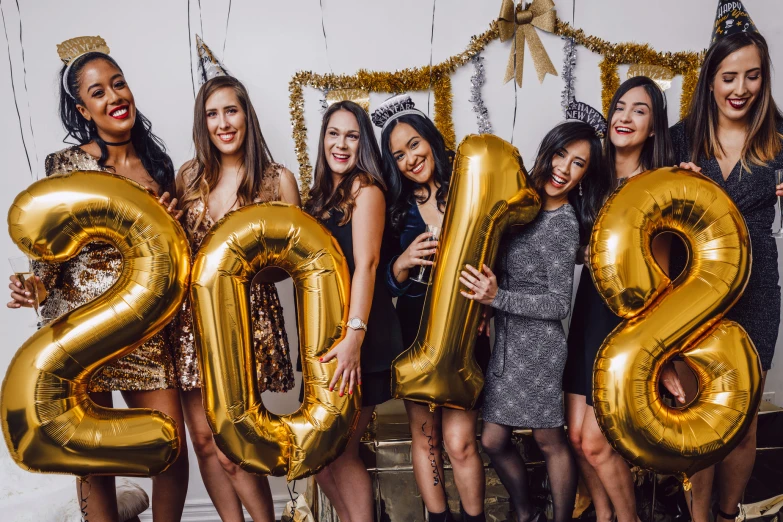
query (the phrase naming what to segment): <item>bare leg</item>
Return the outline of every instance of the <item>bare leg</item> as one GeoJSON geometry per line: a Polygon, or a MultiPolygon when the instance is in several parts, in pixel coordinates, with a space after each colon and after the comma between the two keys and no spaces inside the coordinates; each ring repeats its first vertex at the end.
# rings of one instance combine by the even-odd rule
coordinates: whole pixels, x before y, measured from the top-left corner
{"type": "Polygon", "coordinates": [[[636,511],[634,486],[629,467],[625,460],[615,452],[600,430],[595,415],[593,408],[588,406],[583,419],[582,430],[582,449],[588,462],[596,472],[602,483],[614,507],[618,522],[635,522],[639,520],[636,511]]]}
{"type": "Polygon", "coordinates": [[[257,475],[244,470],[228,458],[216,445],[215,450],[219,463],[227,475],[231,485],[250,516],[254,522],[275,522],[274,507],[268,480],[266,476],[257,475]]]}
{"type": "Polygon", "coordinates": [[[374,505],[371,480],[366,468],[359,455],[359,449],[362,436],[372,417],[374,407],[365,407],[361,411],[357,428],[349,441],[344,453],[322,471],[316,475],[316,480],[330,499],[337,512],[341,522],[370,522],[374,520],[374,505]],[[330,475],[322,484],[321,475],[327,470],[330,475]]]}
{"type": "Polygon", "coordinates": [[[528,487],[528,477],[524,461],[512,442],[512,427],[484,421],[481,439],[482,446],[491,459],[493,467],[509,494],[512,506],[517,522],[529,522],[536,514],[530,501],[528,487]]]}
{"type": "Polygon", "coordinates": [[[441,408],[434,413],[429,411],[429,406],[408,400],[404,402],[410,426],[411,436],[411,456],[415,480],[425,506],[429,513],[442,513],[446,511],[447,507],[443,481],[443,467],[441,447],[441,408]]]}
{"type": "Polygon", "coordinates": [[[552,493],[554,512],[553,522],[571,522],[574,509],[578,479],[577,467],[566,437],[564,427],[537,429],[532,430],[535,441],[545,457],[546,466],[552,493]]]}
{"type": "Polygon", "coordinates": [[[153,518],[154,522],[179,522],[181,519],[188,487],[189,470],[188,465],[187,437],[180,399],[179,391],[175,389],[123,392],[123,396],[127,404],[132,408],[148,408],[160,411],[168,415],[176,422],[180,444],[180,452],[178,458],[166,471],[152,479],[153,486],[152,505],[153,518]]]}
{"type": "MultiPolygon", "coordinates": [[[[111,476],[89,476],[84,482],[77,478],[76,483],[77,495],[82,511],[87,513],[85,519],[91,522],[118,522],[118,509],[116,500],[115,477],[111,476]]],[[[90,393],[90,398],[97,404],[101,406],[111,408],[113,404],[111,392],[101,392],[97,393],[90,393]]]]}
{"type": "Polygon", "coordinates": [[[444,441],[452,465],[455,481],[465,513],[472,516],[477,516],[484,512],[485,484],[484,466],[478,451],[476,432],[476,426],[479,410],[467,411],[442,408],[442,429],[444,441]]]}
{"type": "Polygon", "coordinates": [[[568,435],[578,468],[589,492],[595,509],[597,522],[611,522],[614,518],[614,512],[608,495],[596,472],[586,459],[582,446],[582,427],[587,407],[585,396],[565,393],[566,419],[568,430],[568,435]]]}
{"type": "Polygon", "coordinates": [[[180,393],[185,421],[190,433],[191,441],[198,461],[199,471],[210,498],[217,511],[220,518],[223,522],[244,522],[241,502],[218,459],[212,432],[208,424],[203,406],[200,389],[180,393]]]}

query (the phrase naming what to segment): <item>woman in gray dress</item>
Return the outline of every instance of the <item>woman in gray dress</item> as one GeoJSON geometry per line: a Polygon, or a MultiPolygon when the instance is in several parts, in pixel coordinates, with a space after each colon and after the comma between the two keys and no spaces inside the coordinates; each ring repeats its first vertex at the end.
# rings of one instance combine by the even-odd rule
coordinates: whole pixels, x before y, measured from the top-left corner
{"type": "Polygon", "coordinates": [[[497,278],[485,264],[480,271],[468,264],[459,281],[468,289],[461,292],[464,297],[492,307],[496,312],[496,340],[486,377],[483,413],[484,424],[481,441],[510,497],[517,522],[537,522],[543,514],[534,511],[529,500],[525,464],[510,440],[514,427],[532,428],[534,438],[545,457],[552,492],[555,522],[569,522],[573,510],[577,483],[577,469],[565,435],[562,399],[562,379],[567,353],[566,337],[561,322],[569,314],[572,291],[574,264],[580,241],[580,222],[591,222],[600,207],[600,190],[593,181],[601,176],[601,143],[592,127],[584,122],[568,121],[548,132],[541,145],[529,179],[542,196],[542,211],[533,223],[507,233],[500,247],[497,278]]]}

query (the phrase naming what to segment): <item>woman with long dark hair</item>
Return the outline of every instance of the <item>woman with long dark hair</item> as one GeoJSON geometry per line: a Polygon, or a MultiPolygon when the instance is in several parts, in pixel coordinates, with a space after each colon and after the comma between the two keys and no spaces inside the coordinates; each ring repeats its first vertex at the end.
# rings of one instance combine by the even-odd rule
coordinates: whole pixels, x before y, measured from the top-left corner
{"type": "Polygon", "coordinates": [[[374,520],[373,494],[369,475],[359,456],[360,440],[371,419],[375,406],[391,399],[391,362],[403,349],[399,325],[390,294],[384,284],[384,272],[389,258],[384,248],[390,242],[384,239],[386,206],[384,193],[387,187],[382,175],[380,154],[369,117],[359,105],[350,101],[341,101],[331,105],[324,114],[320,135],[313,187],[304,209],[320,221],[336,238],[346,258],[352,278],[347,336],[321,359],[324,363],[337,359],[337,368],[329,389],[339,386],[339,394],[352,393],[357,385],[361,386],[362,405],[357,426],[343,454],[316,475],[316,481],[327,496],[343,522],[362,522],[374,520]]]}
{"type": "MultiPolygon", "coordinates": [[[[437,241],[430,241],[431,235],[425,231],[427,225],[442,226],[452,169],[453,152],[447,150],[442,136],[430,119],[416,108],[408,95],[402,95],[389,99],[373,113],[373,123],[382,128],[381,145],[385,172],[388,185],[389,212],[394,244],[402,252],[388,263],[385,280],[391,293],[397,297],[396,308],[402,330],[403,346],[408,347],[414,342],[422,317],[426,284],[414,282],[409,278],[412,270],[423,270],[433,262],[429,260],[435,252],[437,241]]],[[[412,439],[411,450],[414,475],[431,522],[451,520],[446,501],[441,446],[441,440],[446,445],[463,511],[463,521],[484,521],[484,470],[476,442],[476,426],[480,402],[471,412],[441,407],[432,413],[426,405],[410,401],[405,401],[412,439]]],[[[479,335],[476,344],[476,355],[485,370],[489,354],[489,336],[479,335]]]]}
{"type": "MultiPolygon", "coordinates": [[[[281,201],[296,205],[301,205],[296,179],[290,171],[274,161],[264,139],[256,113],[246,89],[240,81],[230,76],[216,76],[203,84],[197,95],[194,108],[193,137],[196,157],[181,167],[177,180],[177,193],[182,203],[186,230],[194,257],[212,226],[231,210],[256,202],[281,201]]],[[[203,480],[214,506],[223,522],[240,522],[244,520],[242,505],[256,522],[275,520],[272,497],[267,478],[244,471],[221,452],[215,443],[203,408],[200,375],[196,351],[190,300],[186,301],[172,328],[175,360],[185,416],[203,480]]],[[[274,282],[288,277],[284,270],[270,268],[260,273],[251,285],[250,299],[256,369],[259,391],[285,392],[294,386],[294,378],[282,309],[274,282]]]]}
{"type": "MultiPolygon", "coordinates": [[[[80,144],[49,155],[46,159],[46,176],[80,170],[93,170],[111,172],[139,183],[155,193],[174,216],[179,217],[181,212],[176,210],[176,200],[169,201],[169,192],[174,188],[174,168],[160,139],[151,132],[151,124],[136,108],[133,94],[118,64],[108,54],[108,49],[101,38],[87,37],[61,43],[61,56],[66,64],[60,72],[60,118],[69,136],[80,144]],[[84,53],[84,39],[92,50],[84,53]],[[80,50],[72,55],[67,53],[73,48],[80,50]]],[[[112,407],[111,391],[121,391],[126,403],[132,408],[150,408],[164,412],[176,421],[181,445],[179,458],[167,471],[153,478],[152,508],[155,521],[178,521],[181,517],[188,485],[188,466],[186,437],[174,366],[164,332],[160,332],[129,355],[105,365],[93,376],[89,390],[91,399],[100,406],[112,407]]],[[[41,317],[45,323],[94,299],[112,286],[121,271],[122,257],[118,251],[106,243],[94,242],[86,245],[76,257],[64,263],[54,264],[37,262],[34,266],[41,305],[41,317]]],[[[116,521],[118,516],[113,477],[98,476],[86,478],[80,500],[82,509],[88,513],[90,521],[116,521]]],[[[31,306],[29,294],[12,278],[12,300],[8,307],[31,306]]]]}
{"type": "MultiPolygon", "coordinates": [[[[632,479],[627,462],[615,452],[599,428],[593,408],[592,395],[593,362],[605,338],[621,321],[605,304],[596,289],[588,270],[584,266],[580,278],[568,338],[568,359],[565,372],[564,385],[568,435],[576,456],[577,464],[594,504],[598,522],[609,522],[616,518],[620,522],[634,522],[638,519],[632,479]]],[[[644,171],[673,165],[673,155],[666,111],[666,100],[663,92],[654,81],[646,77],[635,77],[623,83],[614,95],[611,103],[608,134],[604,141],[604,178],[601,182],[600,206],[612,190],[631,177],[644,171]]],[[[653,254],[660,265],[667,271],[671,237],[663,234],[653,240],[653,254]]],[[[674,373],[673,366],[667,365],[662,373],[662,378],[668,386],[674,373]]],[[[580,254],[581,259],[586,259],[588,246],[584,246],[580,254]]],[[[682,389],[673,391],[678,399],[682,401],[682,389]]],[[[583,245],[589,238],[589,228],[583,236],[583,245]]]]}
{"type": "Polygon", "coordinates": [[[562,403],[562,382],[567,353],[566,337],[561,322],[570,312],[574,266],[580,242],[580,216],[587,219],[583,226],[589,229],[599,206],[601,189],[593,186],[603,175],[601,145],[594,128],[582,121],[568,121],[552,129],[543,140],[529,177],[532,186],[539,191],[542,201],[541,212],[534,222],[522,228],[513,229],[506,234],[499,249],[497,276],[485,264],[480,270],[469,265],[461,273],[460,282],[466,287],[461,292],[464,297],[495,308],[496,341],[485,380],[484,424],[481,439],[482,445],[509,494],[515,519],[519,522],[540,522],[544,513],[534,511],[529,496],[525,463],[511,440],[514,427],[532,428],[533,436],[545,459],[553,501],[555,522],[571,521],[578,479],[577,470],[564,430],[565,420],[562,403]]]}
{"type": "MultiPolygon", "coordinates": [[[[747,19],[745,25],[752,29],[746,32],[727,26],[707,52],[687,117],[671,128],[676,160],[698,164],[703,174],[720,185],[737,205],[747,224],[753,250],[753,266],[748,284],[742,296],[725,317],[737,322],[747,331],[760,356],[763,388],[767,370],[771,367],[780,323],[781,292],[778,283],[778,254],[775,239],[771,236],[776,198],[776,169],[783,169],[783,117],[772,96],[771,61],[767,41],[756,31],[746,14],[747,19]]],[[[696,474],[691,479],[693,486],[692,518],[697,522],[708,522],[713,480],[718,482],[718,502],[714,507],[715,521],[734,520],[739,514],[738,507],[753,469],[756,453],[757,411],[756,416],[742,442],[720,463],[696,474]]],[[[697,393],[695,378],[686,365],[678,364],[679,373],[689,398],[697,393]]],[[[681,269],[687,257],[682,249],[675,249],[672,261],[674,270],[681,269]]],[[[777,196],[783,196],[783,185],[777,185],[777,196]]]]}

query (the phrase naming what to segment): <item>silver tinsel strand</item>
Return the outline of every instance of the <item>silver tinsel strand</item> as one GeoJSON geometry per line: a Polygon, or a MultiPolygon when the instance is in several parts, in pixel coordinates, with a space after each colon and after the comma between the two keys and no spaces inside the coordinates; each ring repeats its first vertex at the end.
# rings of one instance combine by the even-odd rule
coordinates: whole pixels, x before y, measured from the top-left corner
{"type": "Polygon", "coordinates": [[[561,97],[561,104],[564,114],[567,112],[569,106],[575,102],[575,80],[574,71],[576,64],[576,56],[577,52],[576,45],[573,39],[569,38],[564,38],[565,42],[564,47],[564,54],[562,76],[565,85],[561,97]]]}
{"type": "Polygon", "coordinates": [[[473,105],[473,110],[476,114],[477,118],[478,130],[480,134],[492,134],[493,132],[487,109],[482,98],[481,89],[485,82],[485,74],[482,56],[477,55],[470,59],[474,66],[475,71],[471,78],[471,96],[469,100],[473,105]]]}

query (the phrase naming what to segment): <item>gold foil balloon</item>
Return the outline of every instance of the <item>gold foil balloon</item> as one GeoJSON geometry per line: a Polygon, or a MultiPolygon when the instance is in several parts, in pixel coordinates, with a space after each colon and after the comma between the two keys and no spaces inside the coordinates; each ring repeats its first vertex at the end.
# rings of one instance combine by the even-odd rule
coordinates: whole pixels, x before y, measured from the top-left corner
{"type": "Polygon", "coordinates": [[[21,467],[34,471],[68,473],[83,476],[97,474],[150,476],[162,472],[177,459],[179,447],[175,421],[161,412],[144,409],[113,409],[96,406],[86,393],[91,377],[103,364],[128,354],[158,332],[177,311],[185,295],[190,265],[188,243],[181,227],[143,187],[118,176],[96,172],[75,172],[38,181],[17,197],[8,213],[9,234],[18,247],[34,259],[55,263],[71,260],[89,241],[109,242],[122,253],[123,263],[120,277],[108,291],[86,304],[67,313],[42,328],[23,344],[10,364],[2,388],[0,407],[4,437],[13,458],[21,467]]]}
{"type": "Polygon", "coordinates": [[[480,305],[461,296],[458,277],[466,263],[480,268],[484,264],[493,266],[501,236],[509,226],[532,222],[540,208],[540,197],[529,185],[519,152],[509,143],[494,135],[468,135],[459,145],[452,175],[447,206],[439,246],[416,341],[393,362],[393,391],[395,397],[430,404],[431,408],[442,406],[461,409],[472,409],[480,394],[484,379],[473,355],[479,319],[480,305]]]}
{"type": "Polygon", "coordinates": [[[721,319],[742,294],[751,272],[751,247],[745,222],[733,202],[717,184],[691,171],[667,168],[641,174],[631,179],[607,201],[596,222],[591,236],[590,267],[596,287],[610,308],[625,320],[607,337],[596,358],[593,377],[593,400],[598,423],[613,447],[632,464],[662,472],[687,477],[723,459],[738,444],[752,420],[759,403],[761,371],[757,352],[746,332],[736,323],[721,319]],[[677,354],[697,375],[700,390],[694,401],[685,408],[671,408],[662,402],[658,385],[661,368],[677,354]],[[652,257],[651,240],[659,232],[673,232],[685,241],[690,261],[682,274],[672,283],[652,257]]]}
{"type": "Polygon", "coordinates": [[[207,418],[222,451],[246,470],[260,474],[285,475],[291,480],[315,473],[342,453],[358,421],[360,393],[342,396],[327,389],[338,362],[320,363],[319,359],[344,337],[348,308],[350,277],[348,267],[337,242],[323,226],[296,207],[280,203],[247,206],[231,213],[214,226],[203,242],[194,262],[191,294],[207,418]],[[303,371],[304,402],[296,413],[277,416],[265,409],[258,391],[253,353],[249,293],[249,285],[257,272],[268,266],[278,266],[291,274],[296,290],[300,353],[303,371]]]}

